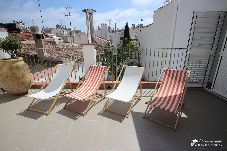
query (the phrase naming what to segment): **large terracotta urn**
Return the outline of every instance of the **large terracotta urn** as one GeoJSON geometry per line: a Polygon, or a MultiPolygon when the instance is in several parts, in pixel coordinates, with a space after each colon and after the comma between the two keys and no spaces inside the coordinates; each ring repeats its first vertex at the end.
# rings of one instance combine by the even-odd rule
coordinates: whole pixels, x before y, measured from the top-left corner
{"type": "Polygon", "coordinates": [[[30,89],[32,80],[32,75],[28,66],[23,60],[21,57],[17,59],[12,59],[0,60],[0,84],[5,91],[11,94],[20,94],[25,93],[30,89]]]}

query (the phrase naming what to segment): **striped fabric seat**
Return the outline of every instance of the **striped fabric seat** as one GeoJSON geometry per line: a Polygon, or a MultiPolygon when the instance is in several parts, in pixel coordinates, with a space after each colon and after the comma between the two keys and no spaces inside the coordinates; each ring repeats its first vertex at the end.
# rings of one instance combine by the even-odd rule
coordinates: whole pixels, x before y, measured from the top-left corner
{"type": "Polygon", "coordinates": [[[86,77],[82,85],[75,91],[66,95],[66,97],[67,97],[78,100],[84,100],[90,96],[94,94],[101,84],[103,80],[105,71],[107,71],[108,67],[104,66],[100,66],[94,65],[90,67],[86,77]]]}
{"type": "Polygon", "coordinates": [[[178,108],[182,99],[184,88],[186,82],[187,76],[187,71],[185,70],[168,69],[164,69],[164,74],[163,79],[157,93],[149,104],[150,105],[154,107],[159,107],[160,109],[164,109],[170,112],[177,113],[178,108]]]}

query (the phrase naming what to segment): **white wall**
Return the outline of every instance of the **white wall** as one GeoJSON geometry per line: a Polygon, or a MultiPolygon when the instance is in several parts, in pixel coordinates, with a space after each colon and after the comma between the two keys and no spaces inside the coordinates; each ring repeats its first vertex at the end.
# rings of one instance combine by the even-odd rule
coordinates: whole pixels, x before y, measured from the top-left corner
{"type": "Polygon", "coordinates": [[[86,72],[91,65],[95,65],[96,63],[96,52],[95,45],[91,44],[85,44],[82,49],[84,58],[84,68],[86,72]]]}
{"type": "MultiPolygon", "coordinates": [[[[175,1],[171,3],[170,3],[163,7],[155,11],[153,18],[153,24],[150,25],[146,27],[141,28],[139,33],[138,34],[138,38],[140,46],[140,50],[143,50],[141,54],[142,65],[145,66],[145,64],[154,60],[149,54],[148,52],[146,55],[146,51],[152,51],[152,52],[157,48],[170,48],[172,47],[172,43],[175,24],[174,19],[175,21],[176,16],[176,12],[177,2],[175,1]]],[[[149,68],[145,68],[144,74],[144,78],[147,80],[152,80],[151,76],[148,77],[148,75],[151,75],[151,71],[149,68]]]]}
{"type": "Polygon", "coordinates": [[[123,31],[117,31],[119,32],[114,33],[116,32],[112,33],[109,33],[108,31],[107,38],[107,39],[112,41],[112,45],[116,48],[117,46],[120,42],[120,37],[123,37],[123,31]]]}
{"type": "Polygon", "coordinates": [[[174,42],[173,47],[181,47],[185,48],[187,46],[190,30],[192,19],[193,11],[227,11],[227,0],[179,0],[179,6],[176,24],[175,38],[174,42]]]}
{"type": "Polygon", "coordinates": [[[54,34],[58,36],[70,36],[70,32],[66,31],[68,30],[62,29],[56,28],[58,29],[51,29],[51,34],[54,34]]]}
{"type": "Polygon", "coordinates": [[[101,37],[105,39],[107,39],[108,28],[106,24],[101,24],[101,37]]]}
{"type": "Polygon", "coordinates": [[[87,44],[88,42],[87,34],[83,32],[79,33],[76,33],[74,37],[74,43],[78,44],[79,45],[83,44],[87,44]]]}
{"type": "Polygon", "coordinates": [[[94,31],[94,34],[100,37],[101,37],[101,29],[98,29],[94,31]]]}
{"type": "Polygon", "coordinates": [[[139,36],[140,48],[144,49],[147,48],[163,48],[167,47],[167,48],[171,47],[173,34],[174,26],[174,22],[176,15],[176,2],[173,2],[155,11],[153,18],[153,24],[147,27],[141,28],[141,33],[140,31],[139,36]]]}
{"type": "MultiPolygon", "coordinates": [[[[157,48],[186,48],[188,43],[189,35],[190,30],[192,21],[193,11],[227,11],[227,0],[173,0],[173,1],[155,11],[153,18],[153,24],[147,27],[141,28],[141,30],[138,37],[140,45],[140,49],[143,49],[142,57],[142,61],[143,65],[147,62],[152,61],[153,58],[150,56],[145,54],[146,50],[151,52],[157,48]]],[[[146,76],[150,71],[146,68],[144,72],[145,74],[145,80],[150,80],[146,76]]]]}

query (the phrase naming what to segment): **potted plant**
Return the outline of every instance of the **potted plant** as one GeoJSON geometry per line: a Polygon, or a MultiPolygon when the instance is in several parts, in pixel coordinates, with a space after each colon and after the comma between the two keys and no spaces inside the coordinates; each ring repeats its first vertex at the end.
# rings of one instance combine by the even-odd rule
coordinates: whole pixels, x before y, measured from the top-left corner
{"type": "Polygon", "coordinates": [[[22,48],[22,44],[21,41],[17,38],[13,36],[7,36],[7,37],[0,39],[0,48],[4,50],[2,51],[9,53],[7,54],[11,55],[11,58],[14,59],[19,58],[17,57],[18,51],[22,48]]]}
{"type": "Polygon", "coordinates": [[[32,75],[28,66],[23,60],[23,58],[18,56],[18,53],[21,49],[22,45],[21,41],[17,38],[13,36],[10,35],[2,39],[0,39],[0,47],[3,51],[8,53],[11,57],[12,58],[4,58],[0,60],[0,84],[4,90],[11,94],[19,94],[26,93],[31,86],[31,83],[32,75]]]}

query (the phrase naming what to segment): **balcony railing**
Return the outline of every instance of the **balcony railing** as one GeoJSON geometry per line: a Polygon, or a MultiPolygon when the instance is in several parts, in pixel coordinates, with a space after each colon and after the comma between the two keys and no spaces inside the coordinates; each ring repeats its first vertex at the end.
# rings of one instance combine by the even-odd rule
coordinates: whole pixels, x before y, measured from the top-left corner
{"type": "Polygon", "coordinates": [[[144,72],[145,79],[147,79],[150,81],[157,81],[163,68],[168,67],[168,68],[183,69],[185,66],[185,61],[187,50],[186,48],[159,48],[155,49],[144,49],[142,50],[142,54],[144,59],[142,62],[142,63],[145,68],[145,74],[144,72]],[[148,59],[149,57],[149,61],[148,59]]]}

